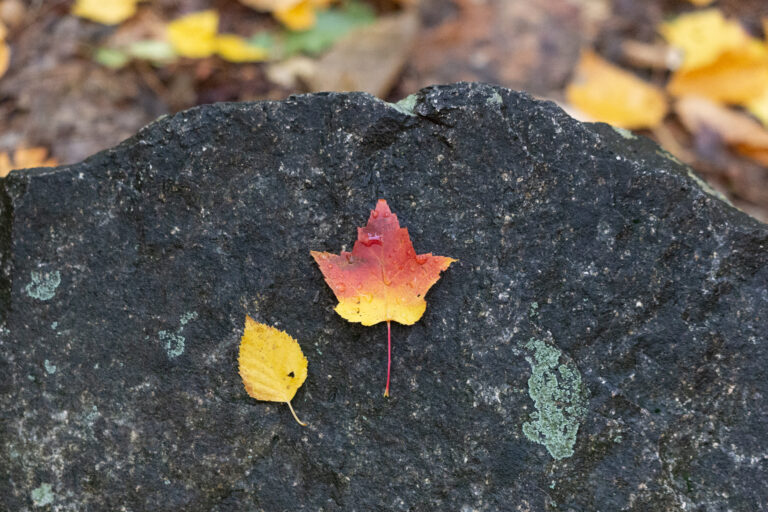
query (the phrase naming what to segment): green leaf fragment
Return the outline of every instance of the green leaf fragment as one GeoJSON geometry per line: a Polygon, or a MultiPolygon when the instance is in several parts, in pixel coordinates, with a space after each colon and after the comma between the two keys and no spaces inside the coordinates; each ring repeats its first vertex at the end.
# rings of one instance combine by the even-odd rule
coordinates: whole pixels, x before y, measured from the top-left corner
{"type": "Polygon", "coordinates": [[[165,41],[153,40],[137,41],[128,46],[127,53],[134,58],[156,62],[165,62],[175,59],[177,55],[171,44],[165,41]]]}
{"type": "Polygon", "coordinates": [[[125,66],[130,60],[130,56],[124,52],[116,49],[101,47],[94,52],[93,58],[95,62],[111,69],[119,69],[125,66]]]}
{"type": "Polygon", "coordinates": [[[292,55],[298,53],[305,53],[313,55],[321,53],[330,47],[339,39],[343,37],[356,28],[369,24],[375,20],[375,14],[369,6],[358,2],[348,2],[340,8],[334,8],[318,12],[315,25],[309,30],[298,32],[287,32],[284,37],[284,51],[286,55],[292,55]]]}

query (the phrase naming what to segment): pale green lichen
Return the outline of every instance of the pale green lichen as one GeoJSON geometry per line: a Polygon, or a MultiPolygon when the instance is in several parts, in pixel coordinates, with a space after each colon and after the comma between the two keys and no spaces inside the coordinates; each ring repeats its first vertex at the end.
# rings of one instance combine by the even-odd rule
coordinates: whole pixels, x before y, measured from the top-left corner
{"type": "Polygon", "coordinates": [[[51,326],[51,329],[55,330],[57,328],[58,324],[58,323],[59,322],[56,321],[52,322],[50,328],[51,326]]]}
{"type": "Polygon", "coordinates": [[[195,311],[191,312],[188,312],[182,315],[180,319],[180,323],[183,327],[185,325],[191,320],[197,319],[198,315],[199,314],[195,311]]]}
{"type": "Polygon", "coordinates": [[[395,103],[389,103],[393,108],[406,115],[412,116],[416,116],[414,109],[417,103],[418,98],[417,94],[412,94],[395,103]]]}
{"type": "Polygon", "coordinates": [[[185,347],[185,337],[176,333],[172,333],[162,330],[158,332],[159,339],[164,342],[165,349],[169,358],[173,359],[183,354],[185,347]]]}
{"type": "Polygon", "coordinates": [[[496,104],[500,105],[503,104],[503,99],[499,92],[495,91],[488,98],[486,101],[487,104],[496,104]]]}
{"type": "Polygon", "coordinates": [[[175,333],[164,330],[159,331],[158,334],[159,339],[164,343],[164,347],[169,358],[173,359],[183,354],[185,350],[185,344],[186,340],[182,333],[185,325],[198,317],[198,313],[194,311],[185,313],[180,317],[180,326],[175,333]]]}
{"type": "Polygon", "coordinates": [[[559,363],[562,354],[559,349],[543,341],[532,338],[523,346],[533,353],[533,357],[525,357],[532,369],[532,374],[528,381],[529,395],[533,399],[536,410],[529,417],[530,421],[523,424],[523,433],[531,441],[545,446],[552,457],[558,460],[572,456],[580,423],[587,411],[587,392],[582,383],[581,374],[572,362],[559,363]]]}
{"type": "Polygon", "coordinates": [[[49,300],[55,295],[55,291],[61,282],[61,276],[59,271],[41,273],[41,272],[32,271],[30,275],[31,277],[31,282],[26,285],[25,290],[30,297],[43,301],[49,300]]]}
{"type": "Polygon", "coordinates": [[[628,130],[620,127],[614,126],[612,126],[613,129],[624,138],[627,139],[637,139],[637,136],[635,134],[628,130]]]}
{"type": "Polygon", "coordinates": [[[538,302],[534,301],[530,306],[529,313],[529,317],[533,318],[533,317],[537,316],[538,312],[539,305],[538,302]]]}
{"type": "Polygon", "coordinates": [[[50,374],[54,374],[56,371],[56,365],[52,364],[47,358],[44,362],[44,366],[47,373],[50,374]]]}
{"type": "Polygon", "coordinates": [[[52,490],[52,485],[49,483],[43,483],[37,488],[31,491],[31,496],[33,505],[37,507],[41,507],[52,504],[55,496],[52,490]]]}

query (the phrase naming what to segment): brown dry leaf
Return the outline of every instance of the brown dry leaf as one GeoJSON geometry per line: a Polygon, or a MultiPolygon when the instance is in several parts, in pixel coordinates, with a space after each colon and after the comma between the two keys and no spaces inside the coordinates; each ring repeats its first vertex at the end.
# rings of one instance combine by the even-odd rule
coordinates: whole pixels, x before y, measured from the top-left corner
{"type": "Polygon", "coordinates": [[[768,154],[768,131],[759,123],[746,114],[723,106],[704,98],[690,96],[678,100],[675,105],[675,110],[684,126],[691,132],[695,134],[707,130],[715,133],[727,144],[735,147],[738,151],[759,161],[763,157],[768,154]]]}
{"type": "Polygon", "coordinates": [[[10,57],[11,51],[9,45],[5,42],[5,38],[7,34],[7,30],[4,24],[0,20],[0,78],[6,73],[10,63],[10,57]]]}
{"type": "Polygon", "coordinates": [[[288,404],[297,422],[304,426],[294,412],[290,402],[307,377],[307,362],[297,341],[285,332],[258,322],[246,315],[245,329],[241,341],[238,360],[239,370],[247,393],[258,400],[284,402],[288,404]]]}
{"type": "Polygon", "coordinates": [[[40,147],[34,147],[30,148],[18,148],[15,152],[12,160],[7,152],[0,153],[0,177],[4,177],[8,175],[11,170],[44,167],[50,167],[58,165],[58,161],[54,158],[48,158],[48,149],[40,147]]]}
{"type": "Polygon", "coordinates": [[[667,112],[667,101],[661,89],[606,61],[590,50],[583,52],[577,67],[575,79],[566,87],[566,97],[571,104],[597,121],[605,122],[628,129],[635,129],[655,126],[663,119],[667,112]]]}
{"type": "Polygon", "coordinates": [[[747,104],[763,94],[768,88],[768,50],[764,44],[753,39],[743,47],[736,50],[724,52],[711,63],[703,67],[687,70],[677,70],[672,76],[667,88],[669,93],[678,97],[694,95],[708,98],[714,101],[743,105],[747,104]]]}
{"type": "Polygon", "coordinates": [[[736,145],[736,150],[743,155],[767,167],[768,167],[768,149],[766,148],[755,147],[747,145],[736,145]]]}
{"type": "Polygon", "coordinates": [[[313,73],[305,78],[310,91],[363,91],[384,98],[394,85],[409,55],[419,30],[419,21],[417,13],[413,10],[407,10],[398,14],[380,17],[373,23],[354,30],[340,40],[319,60],[313,73]]]}

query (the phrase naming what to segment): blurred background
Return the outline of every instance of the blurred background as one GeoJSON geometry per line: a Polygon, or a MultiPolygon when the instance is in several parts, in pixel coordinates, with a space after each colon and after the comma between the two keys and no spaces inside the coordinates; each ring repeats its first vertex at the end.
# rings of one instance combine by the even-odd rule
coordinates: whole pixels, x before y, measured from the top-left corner
{"type": "Polygon", "coordinates": [[[498,84],[556,102],[577,119],[604,121],[655,139],[674,157],[690,165],[715,188],[743,210],[768,222],[768,0],[137,0],[0,0],[0,177],[12,169],[73,163],[119,142],[159,116],[209,102],[281,99],[300,92],[363,90],[395,102],[427,85],[467,80],[498,84]]]}

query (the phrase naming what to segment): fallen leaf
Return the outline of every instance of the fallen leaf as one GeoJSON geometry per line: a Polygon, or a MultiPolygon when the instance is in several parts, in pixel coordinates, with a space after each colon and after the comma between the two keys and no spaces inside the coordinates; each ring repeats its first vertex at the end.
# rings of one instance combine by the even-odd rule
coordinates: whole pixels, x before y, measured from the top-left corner
{"type": "Polygon", "coordinates": [[[316,19],[317,11],[325,8],[330,4],[332,0],[239,0],[244,4],[258,10],[272,12],[275,18],[290,30],[299,31],[306,30],[314,26],[316,19]]]}
{"type": "Polygon", "coordinates": [[[8,69],[10,62],[10,58],[11,52],[10,48],[8,44],[1,40],[0,41],[0,78],[4,75],[8,69]]]}
{"type": "Polygon", "coordinates": [[[679,97],[691,95],[705,97],[718,102],[743,105],[752,101],[768,89],[768,50],[762,42],[753,39],[737,50],[724,52],[708,65],[688,70],[678,70],[674,72],[667,86],[667,90],[671,95],[679,97]]]}
{"type": "Polygon", "coordinates": [[[712,4],[715,0],[688,0],[688,1],[696,6],[701,7],[707,6],[712,4]]]}
{"type": "Polygon", "coordinates": [[[168,37],[176,53],[184,57],[195,58],[201,58],[208,57],[214,54],[217,48],[217,35],[219,20],[218,12],[214,10],[207,10],[186,15],[169,23],[167,29],[168,37]]]}
{"type": "Polygon", "coordinates": [[[680,69],[687,70],[700,68],[708,65],[716,61],[720,55],[728,51],[737,50],[743,46],[749,41],[750,37],[738,22],[726,19],[717,8],[694,12],[680,16],[669,22],[664,23],[659,27],[659,31],[670,44],[682,51],[683,57],[680,69]]]}
{"type": "Polygon", "coordinates": [[[76,0],[75,4],[72,9],[72,13],[76,16],[107,25],[113,25],[121,23],[135,14],[138,0],[76,0]]]}
{"type": "Polygon", "coordinates": [[[389,357],[385,397],[389,392],[389,369],[391,365],[391,349],[390,320],[409,326],[420,319],[426,308],[425,294],[440,277],[440,273],[448,268],[454,259],[430,254],[416,254],[410,239],[407,228],[401,228],[396,215],[392,214],[385,200],[381,199],[371,212],[366,226],[358,228],[358,238],[351,253],[342,251],[340,255],[324,252],[310,251],[327,283],[334,293],[339,302],[335,309],[338,314],[350,322],[358,322],[368,326],[386,321],[388,326],[388,346],[389,357]]]}
{"type": "Polygon", "coordinates": [[[663,119],[667,112],[667,101],[661,89],[604,60],[591,51],[584,51],[577,66],[575,79],[566,87],[566,97],[570,103],[594,119],[628,129],[635,129],[655,126],[663,119]]]}
{"type": "Polygon", "coordinates": [[[313,55],[321,53],[333,45],[336,41],[350,33],[353,29],[370,24],[375,20],[375,14],[369,6],[358,2],[350,2],[339,8],[334,8],[319,12],[316,16],[316,22],[311,29],[299,32],[290,32],[285,35],[284,42],[284,51],[289,56],[300,52],[313,55]]]}
{"type": "Polygon", "coordinates": [[[720,139],[741,153],[763,163],[768,153],[768,131],[761,124],[742,112],[723,106],[704,98],[694,97],[687,97],[676,101],[675,110],[681,122],[691,133],[698,134],[706,130],[717,135],[720,139]]]}
{"type": "Polygon", "coordinates": [[[125,52],[121,50],[110,48],[102,47],[96,49],[93,55],[93,60],[101,65],[111,69],[119,69],[130,63],[130,56],[125,52]]]}
{"type": "Polygon", "coordinates": [[[285,332],[254,321],[250,316],[246,316],[245,329],[240,343],[238,363],[244,386],[249,396],[259,400],[287,403],[296,421],[303,426],[307,425],[298,419],[290,402],[307,377],[307,362],[297,341],[285,332]]]}
{"type": "Polygon", "coordinates": [[[754,98],[746,104],[746,108],[756,117],[762,122],[764,126],[768,127],[768,88],[760,95],[754,98]]]}
{"type": "Polygon", "coordinates": [[[131,43],[126,49],[127,54],[133,58],[145,60],[158,64],[166,63],[172,60],[177,56],[172,45],[168,41],[154,40],[142,40],[131,43]]]}
{"type": "Polygon", "coordinates": [[[337,42],[319,60],[313,73],[305,78],[310,92],[331,91],[363,91],[378,97],[385,97],[392,90],[406,63],[419,31],[419,20],[416,10],[408,10],[395,14],[381,17],[372,23],[353,30],[337,42]]]}
{"type": "Polygon", "coordinates": [[[0,152],[0,177],[6,177],[12,170],[43,167],[50,167],[58,165],[58,161],[54,158],[48,158],[48,153],[47,149],[40,147],[34,147],[30,148],[20,148],[15,151],[12,160],[7,152],[0,152]]]}
{"type": "Polygon", "coordinates": [[[265,48],[252,45],[246,40],[239,36],[231,34],[224,34],[217,37],[217,53],[224,59],[228,61],[237,63],[248,62],[258,62],[266,60],[269,56],[269,51],[265,48]]]}
{"type": "Polygon", "coordinates": [[[289,29],[295,31],[301,31],[306,30],[315,25],[316,19],[315,9],[310,1],[305,0],[287,8],[281,9],[274,10],[274,17],[289,29]]]}

